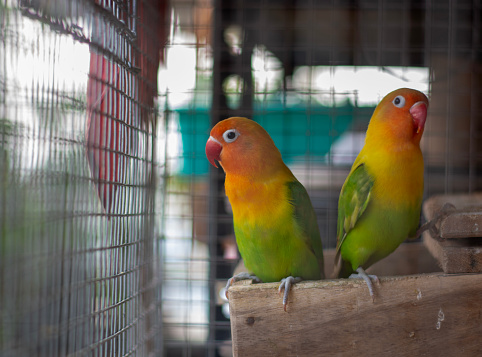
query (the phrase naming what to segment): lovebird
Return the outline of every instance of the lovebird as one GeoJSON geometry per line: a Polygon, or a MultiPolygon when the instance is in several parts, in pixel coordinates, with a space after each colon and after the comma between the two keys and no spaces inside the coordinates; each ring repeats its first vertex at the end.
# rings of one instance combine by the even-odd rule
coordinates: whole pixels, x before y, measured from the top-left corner
{"type": "Polygon", "coordinates": [[[368,267],[392,253],[405,239],[417,237],[417,229],[419,225],[424,183],[424,164],[420,143],[424,130],[429,102],[427,97],[417,90],[402,88],[387,94],[377,106],[370,120],[367,131],[364,145],[356,159],[342,187],[338,204],[337,243],[335,262],[335,278],[360,277],[366,281],[372,299],[374,299],[373,285],[370,279],[378,280],[377,276],[369,276],[364,272],[368,267]]]}
{"type": "Polygon", "coordinates": [[[206,155],[210,163],[216,167],[217,160],[225,172],[225,192],[232,206],[234,230],[239,251],[249,272],[236,275],[229,280],[226,289],[235,281],[245,279],[252,279],[256,282],[281,282],[278,290],[280,294],[284,288],[283,305],[285,312],[291,285],[302,280],[319,280],[325,278],[324,269],[322,244],[316,217],[312,204],[306,190],[284,163],[280,152],[265,129],[255,122],[247,118],[233,117],[219,122],[212,129],[206,145],[206,155]]]}

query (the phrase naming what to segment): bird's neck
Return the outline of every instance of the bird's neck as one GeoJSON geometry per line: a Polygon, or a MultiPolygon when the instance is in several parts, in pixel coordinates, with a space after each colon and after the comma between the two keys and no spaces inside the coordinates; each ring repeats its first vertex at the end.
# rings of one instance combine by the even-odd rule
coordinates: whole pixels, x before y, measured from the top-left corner
{"type": "Polygon", "coordinates": [[[275,199],[280,195],[281,186],[285,185],[286,183],[295,179],[290,170],[283,164],[276,170],[272,171],[270,175],[262,174],[264,175],[242,175],[230,173],[226,173],[225,187],[226,193],[232,206],[233,205],[258,202],[266,200],[275,199]]]}
{"type": "Polygon", "coordinates": [[[377,180],[373,190],[375,195],[382,197],[388,206],[402,202],[409,206],[415,206],[419,205],[423,192],[423,184],[424,168],[423,157],[419,145],[409,142],[400,143],[398,142],[375,145],[376,143],[371,142],[364,146],[356,161],[356,165],[359,163],[365,163],[370,173],[377,180]]]}
{"type": "Polygon", "coordinates": [[[412,122],[401,121],[398,125],[394,125],[392,122],[386,121],[374,120],[372,119],[369,124],[366,134],[365,146],[369,145],[373,147],[373,149],[380,148],[385,148],[394,151],[401,150],[405,150],[408,148],[419,147],[421,138],[423,133],[423,129],[417,133],[412,122]]]}

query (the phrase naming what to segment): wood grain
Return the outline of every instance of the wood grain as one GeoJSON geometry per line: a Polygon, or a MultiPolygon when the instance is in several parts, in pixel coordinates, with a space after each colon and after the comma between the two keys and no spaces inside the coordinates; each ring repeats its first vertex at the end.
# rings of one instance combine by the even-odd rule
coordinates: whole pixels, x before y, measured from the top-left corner
{"type": "Polygon", "coordinates": [[[447,239],[440,241],[432,237],[428,232],[423,232],[423,238],[424,244],[433,256],[438,262],[443,271],[448,274],[471,273],[478,273],[482,272],[482,238],[460,239],[447,239]]]}
{"type": "Polygon", "coordinates": [[[454,205],[456,210],[440,221],[439,228],[439,236],[442,238],[461,238],[482,237],[482,193],[475,193],[471,194],[447,195],[437,195],[430,198],[423,203],[423,212],[427,221],[432,220],[445,203],[450,203],[454,205]]]}
{"type": "Polygon", "coordinates": [[[440,208],[447,202],[451,203],[456,207],[456,211],[452,212],[446,217],[442,219],[438,226],[439,233],[437,237],[434,237],[427,231],[423,233],[423,241],[429,251],[437,260],[445,273],[473,273],[482,272],[482,194],[478,193],[467,195],[442,195],[432,197],[425,202],[423,206],[423,212],[428,222],[434,218],[440,208]]]}
{"type": "Polygon", "coordinates": [[[283,311],[281,299],[277,292],[278,283],[248,285],[247,281],[238,283],[230,289],[230,306],[234,356],[318,356],[322,355],[353,356],[384,356],[388,355],[407,356],[453,356],[463,354],[469,356],[482,355],[482,274],[450,275],[434,274],[381,278],[381,286],[376,286],[376,301],[372,302],[365,284],[357,279],[348,279],[301,282],[295,285],[291,293],[287,312],[283,311]]]}

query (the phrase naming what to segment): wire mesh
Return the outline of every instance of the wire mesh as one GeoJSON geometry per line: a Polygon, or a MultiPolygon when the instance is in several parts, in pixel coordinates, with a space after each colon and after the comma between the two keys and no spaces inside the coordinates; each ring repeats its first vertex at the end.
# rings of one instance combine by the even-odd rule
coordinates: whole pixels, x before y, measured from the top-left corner
{"type": "Polygon", "coordinates": [[[156,210],[154,178],[162,168],[156,158],[156,111],[153,105],[160,49],[150,43],[161,43],[158,27],[160,15],[158,2],[76,1],[2,1],[1,7],[0,108],[1,157],[0,222],[1,241],[0,262],[1,309],[0,350],[4,356],[58,356],[77,355],[110,356],[160,355],[162,347],[159,244],[154,231],[156,210]]]}

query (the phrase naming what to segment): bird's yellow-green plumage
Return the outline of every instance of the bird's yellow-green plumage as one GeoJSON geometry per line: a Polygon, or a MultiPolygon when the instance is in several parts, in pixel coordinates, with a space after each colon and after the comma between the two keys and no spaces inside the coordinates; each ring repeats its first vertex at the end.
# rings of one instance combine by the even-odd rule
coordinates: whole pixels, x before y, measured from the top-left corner
{"type": "Polygon", "coordinates": [[[422,136],[427,112],[428,100],[424,94],[418,91],[404,88],[390,93],[379,103],[371,119],[367,132],[364,146],[356,159],[340,193],[338,209],[336,276],[347,277],[359,268],[365,269],[391,253],[406,239],[415,234],[419,223],[423,191],[423,175],[424,167],[423,158],[420,148],[420,140],[422,136]]]}
{"type": "Polygon", "coordinates": [[[212,163],[217,159],[226,173],[225,190],[233,210],[233,220],[237,243],[246,268],[264,282],[274,282],[290,276],[306,279],[317,279],[324,278],[322,246],[315,214],[307,192],[284,163],[278,150],[268,133],[258,124],[246,118],[229,118],[217,124],[212,130],[206,149],[208,157],[212,163]],[[231,142],[225,141],[228,131],[235,131],[236,138],[231,142]],[[214,150],[216,154],[209,154],[214,150]]]}

